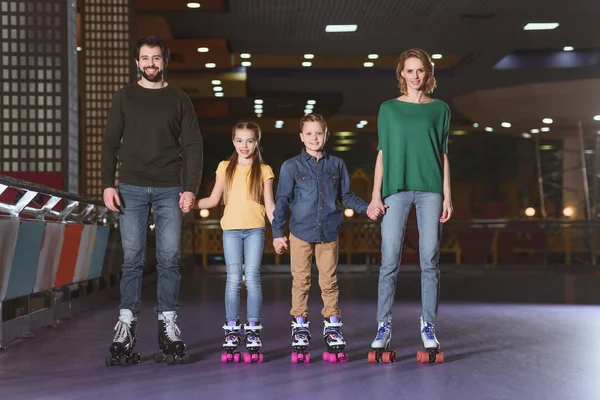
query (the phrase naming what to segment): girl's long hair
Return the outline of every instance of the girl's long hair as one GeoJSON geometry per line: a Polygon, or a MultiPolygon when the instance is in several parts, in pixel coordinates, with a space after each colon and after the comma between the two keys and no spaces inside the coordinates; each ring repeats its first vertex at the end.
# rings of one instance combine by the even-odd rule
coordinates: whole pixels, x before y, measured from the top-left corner
{"type": "MultiPolygon", "coordinates": [[[[252,156],[252,162],[248,179],[248,195],[251,200],[259,203],[263,203],[263,194],[264,188],[261,168],[263,161],[260,148],[261,130],[257,123],[250,121],[240,121],[233,127],[232,134],[232,140],[235,140],[235,135],[237,130],[248,130],[254,132],[254,136],[256,141],[256,146],[252,156]]],[[[229,159],[229,163],[226,169],[223,199],[224,204],[227,204],[229,194],[238,162],[238,154],[235,149],[233,153],[229,159]]]]}

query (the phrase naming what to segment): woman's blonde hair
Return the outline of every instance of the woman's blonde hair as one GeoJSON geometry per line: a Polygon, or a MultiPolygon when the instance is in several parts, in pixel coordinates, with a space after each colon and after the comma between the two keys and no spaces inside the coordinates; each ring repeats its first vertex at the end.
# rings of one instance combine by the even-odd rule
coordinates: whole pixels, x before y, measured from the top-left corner
{"type": "Polygon", "coordinates": [[[398,87],[402,94],[407,94],[407,85],[406,80],[402,77],[401,72],[403,71],[406,60],[410,58],[418,58],[423,64],[426,74],[423,86],[426,93],[432,93],[436,86],[436,80],[433,74],[434,70],[433,64],[428,53],[419,48],[413,48],[405,51],[400,55],[399,61],[396,70],[396,74],[398,82],[398,87]]]}
{"type": "MultiPolygon", "coordinates": [[[[251,200],[262,203],[264,190],[261,167],[263,163],[260,147],[261,131],[259,125],[251,121],[240,121],[233,127],[232,134],[232,140],[235,140],[236,130],[248,130],[254,132],[254,136],[256,141],[256,146],[252,158],[252,162],[250,170],[250,175],[248,181],[248,194],[251,200]]],[[[238,154],[235,149],[233,153],[229,159],[229,163],[226,169],[225,178],[225,185],[223,195],[223,203],[227,204],[229,192],[231,187],[238,162],[238,154]]]]}

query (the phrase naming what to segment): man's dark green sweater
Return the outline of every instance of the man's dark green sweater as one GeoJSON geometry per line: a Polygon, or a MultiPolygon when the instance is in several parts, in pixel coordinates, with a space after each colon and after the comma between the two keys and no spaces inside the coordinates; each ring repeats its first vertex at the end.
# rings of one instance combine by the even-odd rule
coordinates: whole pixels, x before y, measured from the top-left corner
{"type": "Polygon", "coordinates": [[[126,85],[117,92],[108,115],[108,119],[102,145],[102,164],[101,168],[103,189],[114,186],[117,159],[120,164],[120,182],[139,186],[160,187],[171,187],[182,186],[184,190],[197,194],[202,174],[203,148],[202,138],[193,104],[188,96],[180,89],[172,85],[157,89],[147,89],[135,82],[126,85]]]}

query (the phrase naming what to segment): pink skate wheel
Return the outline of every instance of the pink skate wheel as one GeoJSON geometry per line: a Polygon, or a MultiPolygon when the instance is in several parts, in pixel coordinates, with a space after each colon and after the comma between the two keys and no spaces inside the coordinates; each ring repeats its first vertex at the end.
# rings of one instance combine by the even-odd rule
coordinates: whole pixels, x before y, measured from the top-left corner
{"type": "Polygon", "coordinates": [[[263,363],[263,354],[258,354],[258,363],[263,363]]]}
{"type": "Polygon", "coordinates": [[[334,353],[329,353],[329,362],[334,363],[336,363],[337,359],[337,355],[334,353]]]}
{"type": "Polygon", "coordinates": [[[298,363],[298,357],[297,353],[293,352],[292,354],[291,352],[291,362],[294,364],[298,363]]]}
{"type": "Polygon", "coordinates": [[[251,355],[248,353],[244,353],[243,356],[244,362],[247,364],[251,363],[252,359],[251,361],[251,355]]]}
{"type": "Polygon", "coordinates": [[[221,361],[222,363],[226,363],[228,362],[227,357],[227,353],[222,353],[221,356],[221,361]]]}
{"type": "Polygon", "coordinates": [[[304,363],[310,363],[310,354],[306,353],[304,356],[304,363]]]}
{"type": "Polygon", "coordinates": [[[322,356],[322,360],[327,362],[328,360],[329,362],[329,354],[331,354],[327,352],[323,352],[322,356]]]}
{"type": "Polygon", "coordinates": [[[348,357],[346,353],[338,353],[338,358],[339,362],[344,363],[346,363],[348,361],[348,357]]]}
{"type": "Polygon", "coordinates": [[[233,362],[235,363],[239,363],[241,359],[241,357],[240,353],[234,353],[233,358],[233,362]]]}

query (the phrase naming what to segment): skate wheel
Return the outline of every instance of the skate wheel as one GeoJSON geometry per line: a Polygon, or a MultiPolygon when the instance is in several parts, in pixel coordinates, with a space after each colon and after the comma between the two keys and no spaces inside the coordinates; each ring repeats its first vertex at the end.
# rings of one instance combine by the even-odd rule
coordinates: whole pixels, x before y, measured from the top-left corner
{"type": "Polygon", "coordinates": [[[175,363],[175,356],[172,354],[167,354],[165,358],[166,363],[167,365],[171,365],[175,363]]]}
{"type": "Polygon", "coordinates": [[[105,365],[108,367],[112,367],[114,365],[113,362],[113,357],[111,356],[107,356],[105,360],[105,365]]]}
{"type": "Polygon", "coordinates": [[[348,361],[348,357],[346,353],[338,353],[337,357],[340,363],[346,363],[348,361]]]}
{"type": "Polygon", "coordinates": [[[443,363],[444,361],[444,353],[442,352],[438,352],[436,355],[435,363],[443,363]]]}
{"type": "Polygon", "coordinates": [[[129,366],[131,363],[131,359],[126,355],[124,354],[120,356],[119,361],[121,366],[129,366]]]}
{"type": "Polygon", "coordinates": [[[141,362],[141,355],[138,353],[133,353],[131,359],[133,364],[137,364],[141,362]]]}
{"type": "Polygon", "coordinates": [[[368,362],[371,363],[376,363],[377,361],[377,355],[376,351],[372,351],[368,352],[368,362]]]}
{"type": "Polygon", "coordinates": [[[252,359],[251,354],[247,353],[244,353],[243,356],[244,361],[247,365],[248,364],[252,362],[252,359]]]}
{"type": "Polygon", "coordinates": [[[298,354],[294,352],[292,353],[291,354],[291,361],[293,364],[297,364],[298,362],[298,354]]]}
{"type": "Polygon", "coordinates": [[[263,355],[264,354],[258,354],[258,358],[257,362],[259,363],[263,363],[264,358],[263,355]]]}
{"type": "Polygon", "coordinates": [[[163,360],[163,356],[161,352],[156,352],[154,355],[154,361],[157,363],[161,363],[163,360]]]}
{"type": "Polygon", "coordinates": [[[430,353],[422,350],[418,350],[417,353],[417,361],[421,363],[429,363],[430,361],[429,354],[430,353]]]}
{"type": "Polygon", "coordinates": [[[238,352],[237,352],[233,354],[233,362],[235,363],[239,363],[241,360],[241,354],[238,352]]]}
{"type": "Polygon", "coordinates": [[[329,354],[331,354],[327,352],[323,352],[322,356],[322,360],[328,362],[329,360],[329,354]]]}
{"type": "Polygon", "coordinates": [[[229,360],[229,354],[225,353],[222,353],[221,356],[221,362],[223,363],[227,363],[229,360]]]}
{"type": "Polygon", "coordinates": [[[308,364],[309,362],[310,364],[310,353],[309,355],[308,353],[304,355],[304,363],[308,364]]]}
{"type": "Polygon", "coordinates": [[[181,364],[186,364],[191,363],[192,359],[190,354],[182,354],[179,359],[181,364]]]}
{"type": "Polygon", "coordinates": [[[387,351],[382,353],[382,362],[385,363],[391,363],[395,361],[395,352],[389,352],[387,351]]]}
{"type": "Polygon", "coordinates": [[[328,361],[331,363],[336,363],[337,361],[337,355],[334,353],[329,353],[328,357],[329,359],[328,361]]]}

